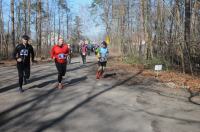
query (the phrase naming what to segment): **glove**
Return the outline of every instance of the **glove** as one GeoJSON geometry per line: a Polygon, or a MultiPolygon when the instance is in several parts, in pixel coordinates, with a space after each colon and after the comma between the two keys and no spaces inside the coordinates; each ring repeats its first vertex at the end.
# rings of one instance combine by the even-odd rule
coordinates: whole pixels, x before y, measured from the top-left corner
{"type": "Polygon", "coordinates": [[[22,62],[22,60],[23,59],[19,58],[18,57],[17,62],[22,62]]]}

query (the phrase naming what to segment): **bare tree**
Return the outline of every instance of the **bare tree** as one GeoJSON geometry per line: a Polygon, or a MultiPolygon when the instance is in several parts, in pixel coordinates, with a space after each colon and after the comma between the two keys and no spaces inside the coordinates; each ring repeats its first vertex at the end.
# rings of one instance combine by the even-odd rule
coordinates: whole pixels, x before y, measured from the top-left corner
{"type": "Polygon", "coordinates": [[[185,63],[189,62],[189,67],[192,74],[193,74],[193,70],[191,62],[190,50],[189,46],[190,40],[190,35],[191,19],[191,0],[185,0],[185,34],[184,38],[185,42],[184,52],[185,54],[184,53],[185,57],[185,63]]]}
{"type": "Polygon", "coordinates": [[[38,50],[38,56],[41,56],[41,52],[42,48],[41,50],[42,46],[42,27],[41,29],[42,23],[42,5],[41,0],[37,0],[37,7],[38,5],[37,10],[38,8],[37,12],[38,10],[37,15],[38,13],[37,18],[37,26],[38,24],[37,29],[37,37],[38,35],[37,39],[38,47],[37,52],[38,50]]]}
{"type": "Polygon", "coordinates": [[[30,35],[31,35],[31,1],[33,0],[28,0],[28,19],[27,30],[27,34],[30,35]]]}
{"type": "Polygon", "coordinates": [[[24,29],[23,28],[24,34],[27,34],[27,0],[23,0],[23,7],[24,21],[23,27],[24,29]]]}
{"type": "Polygon", "coordinates": [[[13,49],[14,51],[15,45],[15,25],[14,12],[14,0],[9,1],[11,2],[11,14],[12,28],[11,34],[12,38],[12,43],[13,49]]]}

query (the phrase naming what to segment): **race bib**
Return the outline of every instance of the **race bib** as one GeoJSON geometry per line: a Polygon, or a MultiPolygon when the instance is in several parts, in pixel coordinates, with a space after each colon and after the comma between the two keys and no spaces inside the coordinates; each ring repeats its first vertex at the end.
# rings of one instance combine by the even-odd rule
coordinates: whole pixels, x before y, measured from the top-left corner
{"type": "Polygon", "coordinates": [[[66,59],[66,55],[64,54],[59,54],[58,57],[60,59],[66,59]]]}
{"type": "Polygon", "coordinates": [[[23,56],[28,56],[28,50],[27,49],[23,49],[20,51],[20,55],[23,56]]]}
{"type": "Polygon", "coordinates": [[[107,60],[108,59],[104,57],[100,57],[99,61],[102,62],[106,62],[107,60]]]}

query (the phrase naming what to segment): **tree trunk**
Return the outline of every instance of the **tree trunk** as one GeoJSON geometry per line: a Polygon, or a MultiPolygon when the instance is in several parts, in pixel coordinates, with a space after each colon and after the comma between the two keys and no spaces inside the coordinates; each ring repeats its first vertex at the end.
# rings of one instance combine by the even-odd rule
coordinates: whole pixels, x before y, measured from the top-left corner
{"type": "MultiPolygon", "coordinates": [[[[3,19],[3,15],[2,4],[2,0],[0,0],[0,38],[1,36],[0,41],[0,55],[3,56],[3,32],[4,28],[3,23],[4,25],[3,19]]],[[[1,58],[0,57],[0,59],[1,59],[1,58]]]]}
{"type": "Polygon", "coordinates": [[[61,20],[60,12],[60,8],[58,7],[59,8],[58,11],[58,22],[59,26],[58,33],[59,38],[61,34],[61,30],[60,32],[61,28],[61,22],[60,18],[61,20]]]}
{"type": "Polygon", "coordinates": [[[188,66],[189,65],[190,71],[193,76],[193,70],[191,62],[190,50],[189,46],[190,40],[190,35],[191,19],[191,0],[185,0],[185,33],[184,37],[185,41],[184,54],[185,52],[184,56],[185,54],[185,61],[186,63],[188,62],[189,64],[184,64],[188,66]]]}
{"type": "Polygon", "coordinates": [[[38,47],[39,45],[38,49],[39,47],[38,51],[38,55],[41,57],[42,43],[42,39],[41,41],[42,36],[42,32],[41,28],[42,22],[42,13],[41,15],[42,11],[41,13],[42,8],[41,5],[42,7],[41,3],[42,5],[41,0],[38,0],[38,47]]]}
{"type": "Polygon", "coordinates": [[[17,29],[16,34],[17,32],[16,37],[18,41],[20,38],[22,26],[21,21],[21,9],[19,4],[21,3],[18,3],[17,8],[17,16],[16,14],[17,18],[17,29]]]}
{"type": "Polygon", "coordinates": [[[54,26],[53,31],[53,33],[54,37],[53,35],[54,39],[54,44],[57,42],[56,37],[56,33],[55,35],[56,29],[56,20],[55,11],[53,14],[53,21],[54,19],[53,25],[54,23],[53,28],[54,26]]]}
{"type": "Polygon", "coordinates": [[[28,0],[28,28],[27,26],[28,32],[27,30],[28,35],[31,35],[31,0],[28,0]]]}
{"type": "Polygon", "coordinates": [[[12,29],[11,34],[12,38],[12,42],[13,50],[15,49],[15,26],[14,13],[14,0],[9,1],[11,2],[11,15],[12,29]]]}
{"type": "Polygon", "coordinates": [[[27,0],[23,0],[23,4],[24,18],[24,34],[27,34],[27,12],[26,14],[27,6],[27,0]]]}
{"type": "Polygon", "coordinates": [[[69,14],[67,12],[67,18],[66,23],[67,23],[66,27],[67,31],[67,39],[69,39],[69,14]]]}

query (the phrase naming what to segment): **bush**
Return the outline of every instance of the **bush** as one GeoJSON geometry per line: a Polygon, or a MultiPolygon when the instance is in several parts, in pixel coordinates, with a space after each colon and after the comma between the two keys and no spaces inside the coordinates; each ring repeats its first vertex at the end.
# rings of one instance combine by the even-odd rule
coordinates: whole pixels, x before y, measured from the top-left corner
{"type": "Polygon", "coordinates": [[[154,66],[157,65],[163,65],[163,70],[168,70],[170,67],[170,63],[164,59],[162,58],[154,57],[156,58],[149,59],[151,60],[146,60],[145,67],[146,68],[150,69],[154,69],[154,66]]]}
{"type": "Polygon", "coordinates": [[[144,64],[144,63],[143,59],[137,56],[131,55],[124,57],[123,60],[125,63],[132,64],[132,65],[135,64],[144,64]]]}
{"type": "Polygon", "coordinates": [[[139,56],[130,55],[132,56],[128,56],[124,57],[123,61],[126,63],[133,65],[140,64],[144,65],[144,68],[147,69],[154,69],[155,65],[163,65],[163,70],[169,70],[170,66],[170,63],[166,60],[162,58],[158,57],[155,57],[151,59],[147,60],[146,60],[142,57],[137,57],[139,56]]]}

